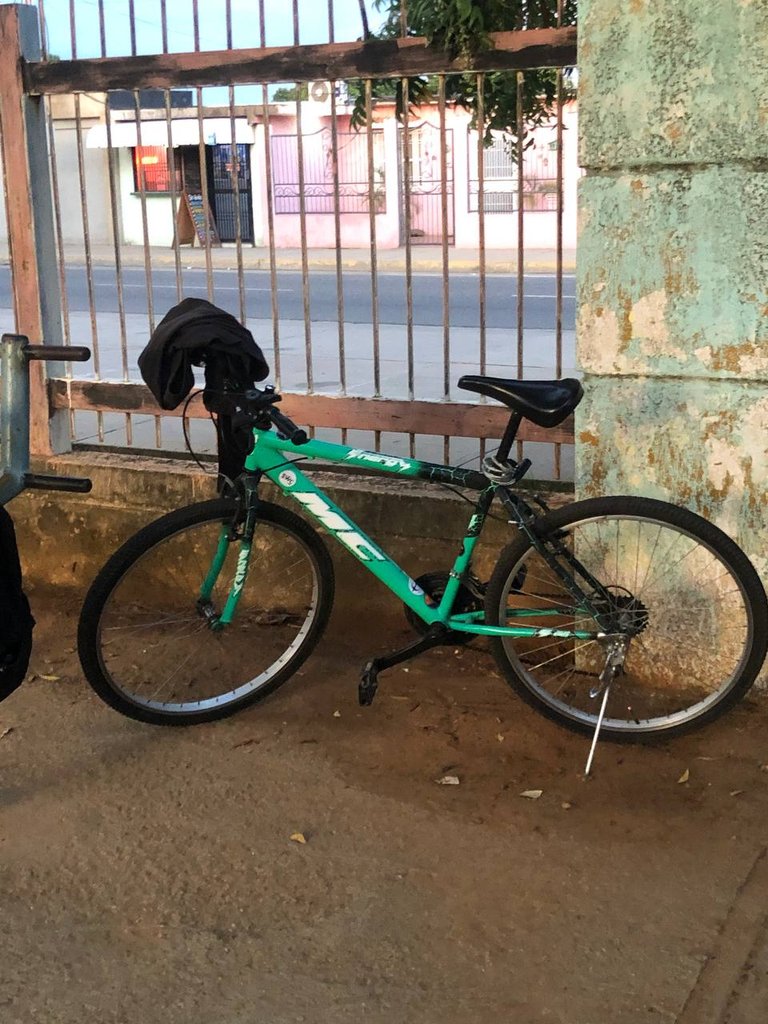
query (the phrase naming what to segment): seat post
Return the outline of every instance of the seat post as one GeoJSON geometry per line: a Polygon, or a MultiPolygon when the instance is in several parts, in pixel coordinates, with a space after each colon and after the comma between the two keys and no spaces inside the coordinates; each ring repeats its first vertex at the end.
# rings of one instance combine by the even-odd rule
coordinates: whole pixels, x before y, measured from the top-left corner
{"type": "Polygon", "coordinates": [[[501,462],[505,461],[508,457],[513,443],[523,417],[519,412],[513,412],[510,417],[499,447],[496,453],[496,459],[501,462]]]}

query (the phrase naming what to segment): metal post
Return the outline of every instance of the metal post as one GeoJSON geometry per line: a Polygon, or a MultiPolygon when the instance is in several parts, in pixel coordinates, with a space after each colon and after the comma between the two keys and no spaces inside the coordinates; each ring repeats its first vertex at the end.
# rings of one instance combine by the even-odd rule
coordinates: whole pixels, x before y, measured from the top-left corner
{"type": "Polygon", "coordinates": [[[24,476],[28,468],[29,444],[29,419],[27,413],[29,406],[29,378],[24,350],[27,341],[26,337],[9,334],[4,334],[0,340],[0,374],[2,386],[0,397],[0,504],[4,504],[23,489],[24,476]]]}
{"type": "MultiPolygon", "coordinates": [[[[16,331],[28,337],[33,343],[62,344],[61,299],[56,262],[55,235],[45,109],[43,97],[26,95],[22,75],[22,59],[37,61],[41,59],[39,20],[36,7],[18,4],[0,4],[0,146],[4,162],[9,246],[16,331]]],[[[51,413],[46,386],[46,370],[41,362],[31,368],[30,393],[30,446],[33,454],[46,455],[67,450],[70,445],[66,412],[51,413]]],[[[57,363],[50,368],[52,375],[63,376],[64,364],[57,363]]]]}

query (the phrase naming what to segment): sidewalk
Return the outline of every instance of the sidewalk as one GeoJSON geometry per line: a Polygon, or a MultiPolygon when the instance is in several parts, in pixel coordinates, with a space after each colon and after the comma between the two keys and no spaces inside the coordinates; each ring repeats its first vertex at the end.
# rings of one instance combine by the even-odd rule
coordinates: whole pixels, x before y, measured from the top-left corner
{"type": "MultiPolygon", "coordinates": [[[[416,246],[411,247],[413,273],[441,273],[443,266],[442,246],[416,246]]],[[[486,250],[485,259],[486,272],[490,274],[516,273],[517,269],[517,248],[486,250]]],[[[555,273],[558,266],[554,249],[526,249],[523,266],[527,273],[555,273]]],[[[454,273],[479,273],[480,257],[477,249],[455,248],[448,249],[448,269],[454,273]]],[[[404,273],[406,266],[406,249],[377,249],[376,256],[379,273],[404,273]]],[[[366,248],[347,248],[342,250],[342,268],[348,271],[370,271],[370,250],[366,248]]],[[[242,261],[245,269],[268,270],[270,266],[269,248],[242,245],[242,261]]],[[[319,271],[336,271],[336,250],[312,248],[307,251],[308,269],[319,271]]],[[[238,269],[237,246],[228,244],[211,250],[211,262],[214,269],[227,270],[238,269]]],[[[276,265],[280,270],[302,270],[301,249],[291,248],[276,251],[276,265]]],[[[207,252],[197,246],[183,246],[180,252],[182,266],[186,268],[205,268],[207,252]]],[[[172,247],[150,247],[152,267],[173,267],[176,261],[172,247]]],[[[107,244],[94,244],[91,248],[93,262],[98,265],[115,265],[114,246],[107,244]]],[[[122,265],[130,267],[144,266],[144,249],[140,246],[121,246],[122,265]]],[[[83,245],[65,244],[66,264],[71,265],[85,264],[83,245]]],[[[574,248],[563,251],[563,271],[570,274],[575,270],[576,254],[574,248]]],[[[8,263],[8,250],[6,241],[0,241],[0,263],[8,263]]]]}
{"type": "Polygon", "coordinates": [[[355,704],[358,669],[371,655],[406,642],[406,629],[372,620],[357,632],[336,613],[328,636],[295,678],[264,703],[220,723],[165,730],[128,721],[101,703],[84,682],[74,650],[78,600],[32,593],[37,626],[29,681],[0,707],[0,796],[4,885],[0,985],[3,1024],[81,1024],[90,1020],[152,1024],[361,1024],[478,1024],[499,1021],[530,1024],[753,1024],[766,1020],[768,944],[764,925],[768,887],[764,708],[743,705],[710,727],[674,741],[643,746],[599,745],[594,778],[581,776],[589,742],[550,723],[514,698],[483,650],[442,648],[384,674],[372,708],[355,704]],[[461,784],[436,785],[448,773],[461,784]]]}

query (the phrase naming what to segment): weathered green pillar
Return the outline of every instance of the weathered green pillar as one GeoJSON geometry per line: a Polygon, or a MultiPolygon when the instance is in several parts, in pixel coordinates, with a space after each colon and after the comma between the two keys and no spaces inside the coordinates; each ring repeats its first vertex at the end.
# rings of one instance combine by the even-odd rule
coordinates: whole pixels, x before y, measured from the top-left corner
{"type": "Polygon", "coordinates": [[[768,581],[768,1],[754,0],[581,0],[579,10],[579,110],[580,156],[587,175],[581,180],[577,339],[587,394],[577,419],[577,489],[581,495],[627,492],[668,498],[688,506],[719,523],[745,549],[768,581]]]}

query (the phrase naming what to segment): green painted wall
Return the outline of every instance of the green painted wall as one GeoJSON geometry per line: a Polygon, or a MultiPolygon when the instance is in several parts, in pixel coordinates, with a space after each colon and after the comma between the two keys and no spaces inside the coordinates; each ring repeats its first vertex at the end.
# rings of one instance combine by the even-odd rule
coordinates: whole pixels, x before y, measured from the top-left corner
{"type": "Polygon", "coordinates": [[[768,581],[768,1],[757,0],[582,0],[580,7],[580,159],[587,172],[580,186],[580,229],[578,259],[578,350],[588,392],[577,417],[577,489],[583,495],[624,491],[668,497],[715,520],[743,546],[768,581]]]}

